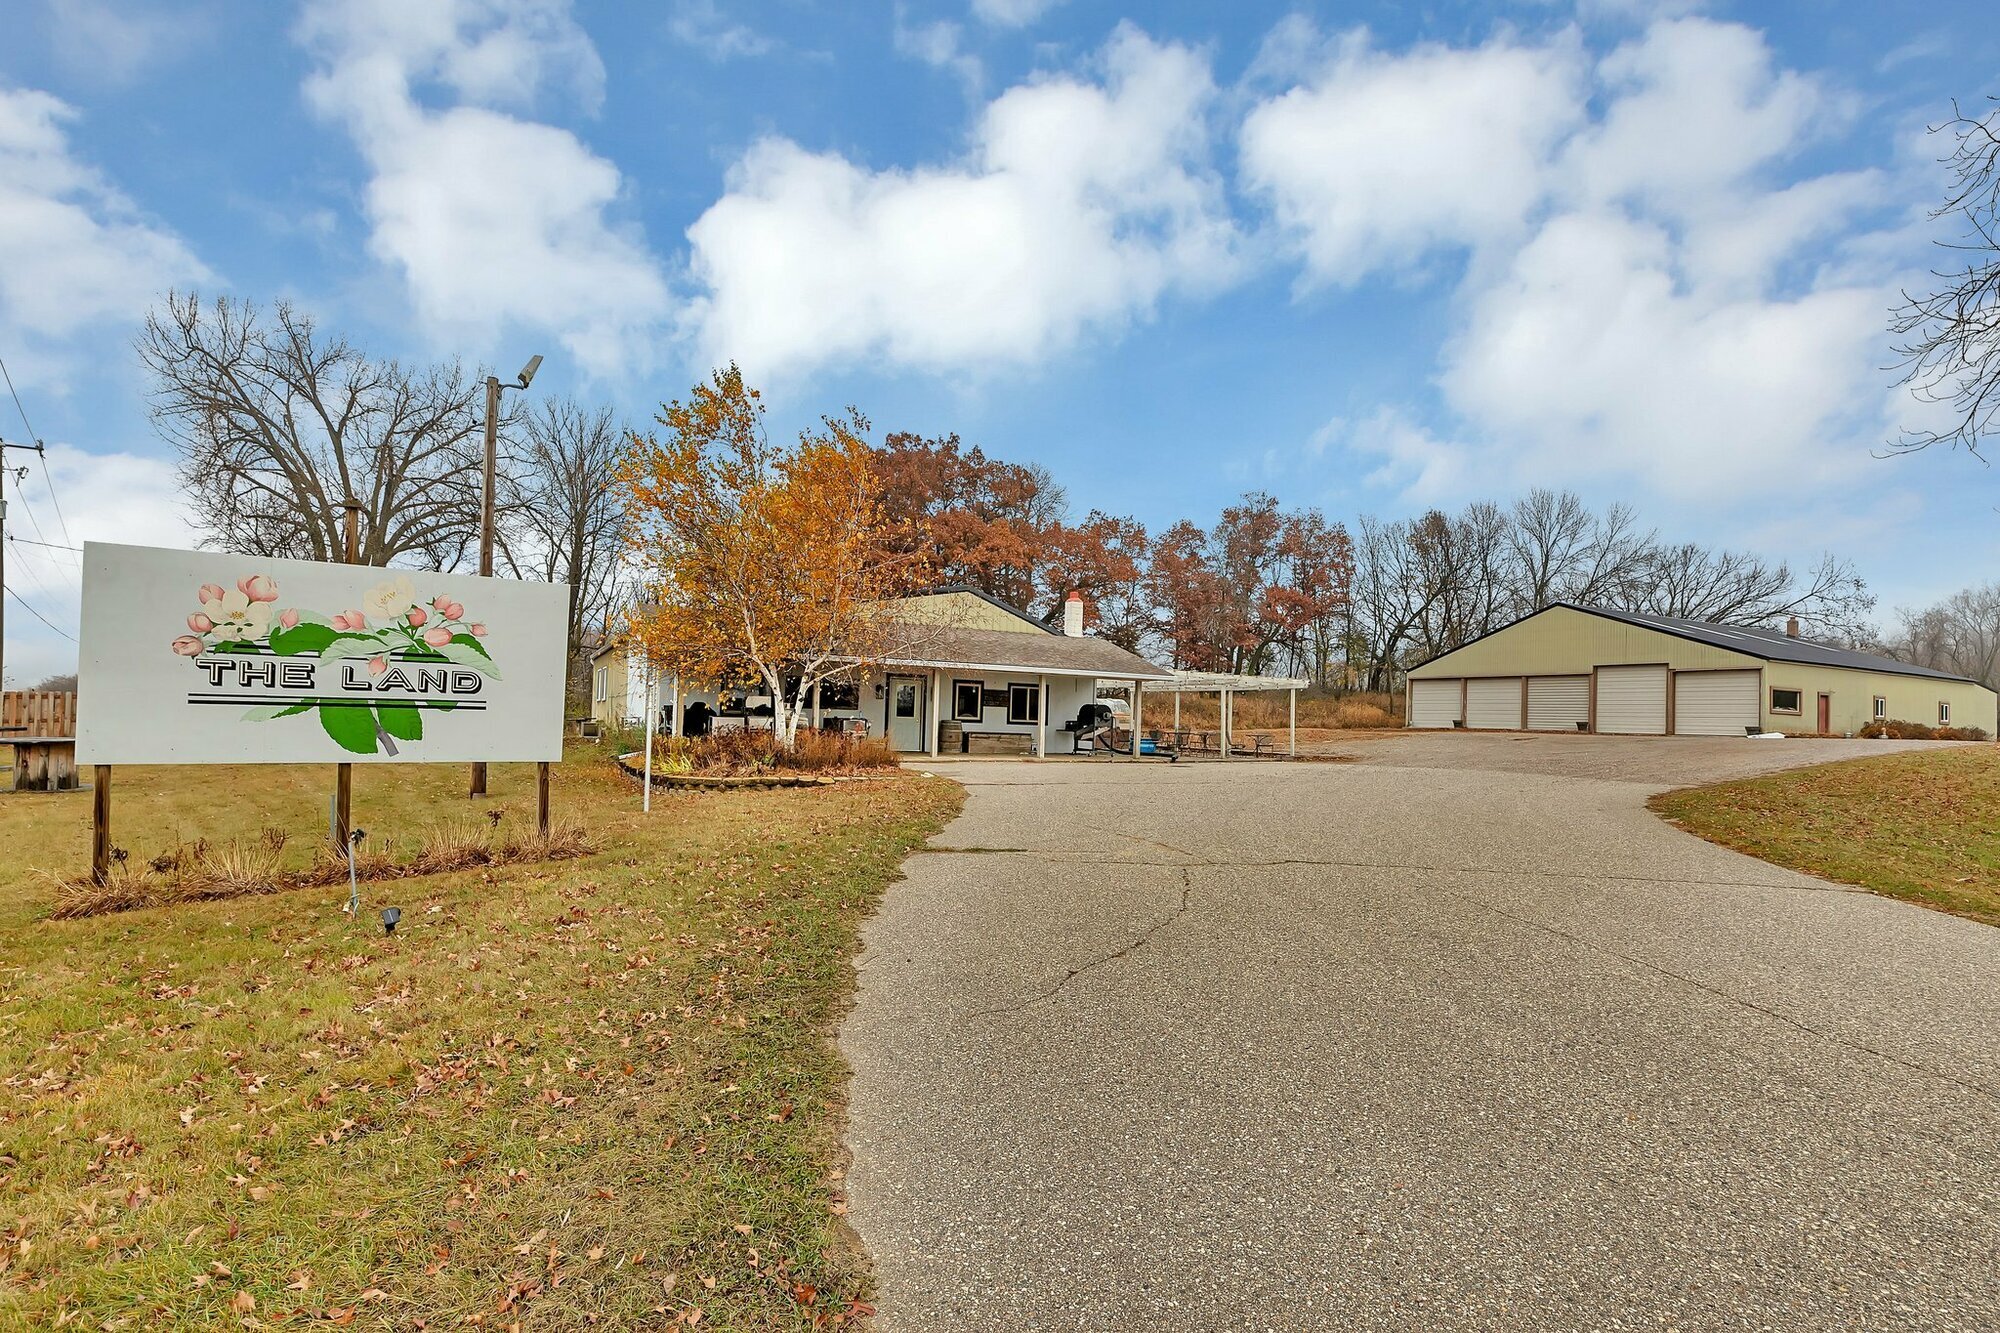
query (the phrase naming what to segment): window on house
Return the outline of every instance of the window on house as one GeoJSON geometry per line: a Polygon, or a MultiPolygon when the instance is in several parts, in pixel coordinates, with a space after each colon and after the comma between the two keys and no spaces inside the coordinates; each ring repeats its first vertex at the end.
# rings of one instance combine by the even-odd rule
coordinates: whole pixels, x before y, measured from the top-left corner
{"type": "Polygon", "coordinates": [[[1874,696],[1872,716],[1876,720],[1887,720],[1887,704],[1885,696],[1874,696]]]}
{"type": "Polygon", "coordinates": [[[859,684],[852,680],[823,680],[815,687],[819,697],[819,704],[822,709],[852,711],[860,707],[859,684]]]}
{"type": "Polygon", "coordinates": [[[1028,684],[1010,684],[1008,695],[1008,721],[1013,724],[1035,724],[1039,722],[1039,692],[1037,686],[1028,684]]]}
{"type": "Polygon", "coordinates": [[[608,700],[608,667],[599,667],[596,672],[595,679],[595,700],[601,702],[608,700]]]}
{"type": "Polygon", "coordinates": [[[1797,715],[1802,711],[1802,691],[1795,689],[1773,688],[1770,692],[1770,709],[1773,713],[1797,715]]]}
{"type": "Polygon", "coordinates": [[[1951,718],[1950,705],[1948,701],[1940,701],[1938,707],[1938,725],[1947,726],[1951,724],[1951,718]]]}
{"type": "Polygon", "coordinates": [[[976,723],[982,720],[982,682],[975,680],[955,680],[953,684],[953,720],[976,723]]]}

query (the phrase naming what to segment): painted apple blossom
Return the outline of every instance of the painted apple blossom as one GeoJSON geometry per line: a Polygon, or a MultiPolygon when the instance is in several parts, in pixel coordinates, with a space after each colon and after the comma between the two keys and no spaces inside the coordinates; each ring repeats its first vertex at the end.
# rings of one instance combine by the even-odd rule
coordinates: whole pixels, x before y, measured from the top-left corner
{"type": "Polygon", "coordinates": [[[447,668],[476,672],[479,680],[499,678],[483,640],[488,626],[466,620],[465,604],[442,594],[423,601],[411,576],[396,574],[366,592],[360,605],[327,614],[299,606],[281,606],[278,582],[265,573],[251,573],[239,578],[233,588],[205,582],[195,590],[196,609],[185,617],[186,630],[169,643],[172,653],[212,666],[218,658],[289,659],[295,669],[258,676],[282,692],[297,692],[302,696],[247,710],[246,719],[262,721],[313,713],[329,737],[350,753],[396,755],[398,745],[423,739],[423,713],[457,708],[464,701],[430,696],[426,683],[447,679],[447,668]]]}

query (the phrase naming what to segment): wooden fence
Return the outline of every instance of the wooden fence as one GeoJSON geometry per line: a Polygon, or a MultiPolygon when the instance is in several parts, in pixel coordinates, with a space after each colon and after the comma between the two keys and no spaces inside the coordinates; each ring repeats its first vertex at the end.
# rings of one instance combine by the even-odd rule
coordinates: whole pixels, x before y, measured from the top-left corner
{"type": "Polygon", "coordinates": [[[77,695],[72,692],[11,691],[0,695],[0,741],[37,737],[69,738],[75,736],[77,695]]]}

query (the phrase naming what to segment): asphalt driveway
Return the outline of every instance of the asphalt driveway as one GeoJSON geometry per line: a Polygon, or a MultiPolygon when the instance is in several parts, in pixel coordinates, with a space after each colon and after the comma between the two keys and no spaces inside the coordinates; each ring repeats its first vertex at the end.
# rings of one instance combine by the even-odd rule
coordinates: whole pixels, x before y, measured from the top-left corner
{"type": "Polygon", "coordinates": [[[840,1041],[852,1064],[850,1216],[877,1261],[882,1327],[894,1333],[971,1329],[1991,1329],[2000,1326],[2000,931],[1818,882],[1708,845],[1656,820],[1642,800],[1659,788],[1890,748],[1882,743],[1708,741],[1416,734],[1332,747],[1358,762],[1279,764],[954,764],[939,769],[971,788],[967,810],[910,869],[866,931],[860,997],[840,1041]]]}

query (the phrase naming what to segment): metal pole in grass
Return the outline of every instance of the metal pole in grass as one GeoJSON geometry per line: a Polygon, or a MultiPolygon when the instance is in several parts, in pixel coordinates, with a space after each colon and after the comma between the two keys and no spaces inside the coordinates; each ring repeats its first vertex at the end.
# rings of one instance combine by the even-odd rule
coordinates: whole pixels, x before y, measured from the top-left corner
{"type": "Polygon", "coordinates": [[[652,778],[655,713],[653,694],[655,685],[655,676],[649,660],[646,665],[645,704],[645,748],[642,811],[649,814],[652,778]]]}
{"type": "Polygon", "coordinates": [[[354,922],[358,922],[358,881],[355,862],[355,848],[365,836],[365,832],[357,828],[349,832],[347,840],[346,853],[350,882],[350,899],[348,907],[349,915],[354,922]]]}

